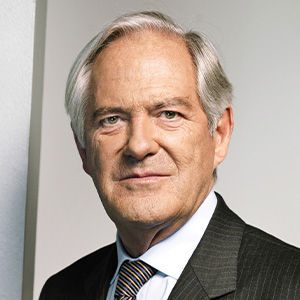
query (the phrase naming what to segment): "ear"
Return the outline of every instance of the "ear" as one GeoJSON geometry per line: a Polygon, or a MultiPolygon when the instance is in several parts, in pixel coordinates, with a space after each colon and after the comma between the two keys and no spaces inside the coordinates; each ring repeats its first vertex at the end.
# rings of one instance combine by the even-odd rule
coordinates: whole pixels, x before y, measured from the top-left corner
{"type": "Polygon", "coordinates": [[[227,154],[228,149],[234,125],[232,107],[227,107],[225,111],[218,121],[217,127],[214,134],[215,150],[214,164],[214,168],[215,168],[223,161],[227,154]]]}
{"type": "Polygon", "coordinates": [[[74,139],[79,153],[82,161],[82,165],[85,172],[89,175],[90,175],[90,171],[89,170],[87,161],[86,148],[83,147],[79,141],[77,136],[73,129],[72,124],[71,126],[73,133],[74,139]]]}

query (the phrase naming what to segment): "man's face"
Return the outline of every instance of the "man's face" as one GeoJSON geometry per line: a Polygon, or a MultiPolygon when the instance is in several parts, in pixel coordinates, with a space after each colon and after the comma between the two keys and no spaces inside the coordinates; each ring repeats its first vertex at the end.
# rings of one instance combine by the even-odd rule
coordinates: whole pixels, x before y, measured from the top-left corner
{"type": "Polygon", "coordinates": [[[209,134],[207,118],[199,102],[196,92],[195,74],[191,58],[184,44],[176,39],[159,33],[143,32],[116,40],[103,51],[95,61],[92,74],[94,99],[88,104],[85,127],[86,149],[86,163],[88,171],[94,182],[107,213],[116,224],[121,226],[125,222],[133,222],[150,226],[175,222],[183,222],[191,216],[205,198],[213,184],[212,174],[215,167],[215,139],[209,134]]]}

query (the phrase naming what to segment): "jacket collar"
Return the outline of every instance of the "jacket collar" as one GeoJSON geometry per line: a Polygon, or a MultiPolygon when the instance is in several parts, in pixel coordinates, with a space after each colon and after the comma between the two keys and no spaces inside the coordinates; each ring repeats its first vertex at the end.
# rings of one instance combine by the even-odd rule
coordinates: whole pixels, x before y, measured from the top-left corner
{"type": "Polygon", "coordinates": [[[216,193],[218,199],[218,203],[216,209],[201,241],[197,247],[171,293],[169,299],[191,299],[188,297],[197,295],[199,299],[210,299],[230,293],[236,289],[238,256],[240,246],[245,225],[245,223],[228,208],[220,195],[216,193]]]}
{"type": "Polygon", "coordinates": [[[85,287],[86,295],[85,299],[90,300],[98,299],[101,300],[105,300],[109,287],[110,281],[113,275],[117,265],[117,252],[115,243],[97,251],[102,252],[94,256],[97,258],[93,261],[94,265],[91,265],[91,270],[90,274],[86,278],[85,283],[85,287]]]}

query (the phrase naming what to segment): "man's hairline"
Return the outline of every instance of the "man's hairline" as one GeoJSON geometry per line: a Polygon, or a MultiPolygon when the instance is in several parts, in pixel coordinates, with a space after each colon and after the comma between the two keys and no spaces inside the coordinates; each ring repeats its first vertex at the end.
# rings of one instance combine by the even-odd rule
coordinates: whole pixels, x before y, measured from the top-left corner
{"type": "MultiPolygon", "coordinates": [[[[195,81],[195,89],[198,100],[201,107],[205,114],[208,120],[208,116],[203,106],[203,104],[197,91],[198,89],[197,71],[197,67],[194,62],[192,54],[188,46],[187,42],[185,38],[188,33],[184,33],[184,37],[175,32],[159,29],[161,28],[140,28],[124,33],[124,35],[118,37],[112,41],[108,42],[105,46],[102,47],[100,52],[95,55],[89,62],[89,63],[84,66],[89,69],[86,71],[89,72],[89,77],[88,88],[89,92],[88,99],[86,103],[86,106],[84,110],[83,122],[84,126],[84,130],[83,134],[85,144],[86,144],[86,133],[85,135],[86,121],[87,107],[89,103],[95,99],[95,82],[93,74],[93,68],[96,61],[100,58],[104,51],[109,49],[115,42],[121,40],[119,39],[128,38],[135,34],[140,34],[143,32],[156,32],[163,35],[174,38],[174,40],[182,42],[191,60],[192,65],[194,74],[193,74],[195,81]]],[[[208,130],[210,135],[213,136],[216,130],[216,127],[212,133],[208,125],[208,130]]],[[[86,145],[81,145],[84,149],[86,145]]]]}

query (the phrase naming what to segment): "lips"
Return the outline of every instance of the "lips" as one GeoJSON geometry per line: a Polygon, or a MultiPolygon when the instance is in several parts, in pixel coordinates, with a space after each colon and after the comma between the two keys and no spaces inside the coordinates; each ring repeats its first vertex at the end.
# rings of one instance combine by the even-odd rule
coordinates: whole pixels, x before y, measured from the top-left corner
{"type": "Polygon", "coordinates": [[[152,179],[161,177],[165,177],[169,176],[169,175],[157,172],[145,171],[141,172],[133,172],[129,174],[124,175],[126,176],[121,176],[120,181],[123,181],[133,179],[152,179]]]}

